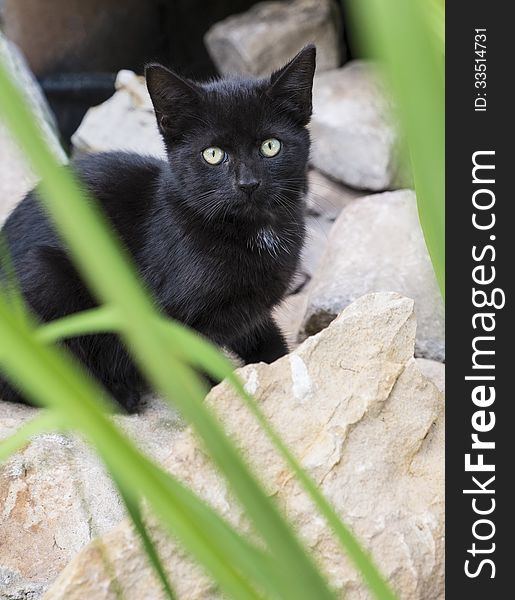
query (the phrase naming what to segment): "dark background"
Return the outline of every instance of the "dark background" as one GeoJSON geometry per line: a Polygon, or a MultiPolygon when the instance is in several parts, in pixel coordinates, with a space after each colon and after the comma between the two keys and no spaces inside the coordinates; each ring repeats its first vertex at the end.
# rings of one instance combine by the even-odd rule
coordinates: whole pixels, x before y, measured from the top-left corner
{"type": "MultiPolygon", "coordinates": [[[[56,117],[65,147],[80,123],[87,109],[104,101],[113,94],[116,73],[121,69],[130,69],[140,74],[148,61],[162,62],[187,76],[205,78],[218,74],[203,43],[203,36],[213,24],[231,15],[246,11],[257,0],[51,0],[0,0],[2,26],[7,36],[21,48],[31,68],[38,78],[56,117]]],[[[345,30],[345,2],[340,2],[343,35],[342,54],[351,58],[357,55],[350,32],[345,30]]]]}

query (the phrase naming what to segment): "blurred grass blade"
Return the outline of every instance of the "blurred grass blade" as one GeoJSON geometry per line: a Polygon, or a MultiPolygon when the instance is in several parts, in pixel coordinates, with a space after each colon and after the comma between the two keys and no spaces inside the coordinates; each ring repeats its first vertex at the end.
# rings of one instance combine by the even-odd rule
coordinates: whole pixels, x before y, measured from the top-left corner
{"type": "Polygon", "coordinates": [[[86,377],[60,349],[43,347],[7,311],[2,298],[0,298],[0,329],[2,340],[12,351],[2,355],[3,369],[31,399],[46,404],[63,417],[61,423],[67,430],[80,430],[94,446],[110,472],[114,473],[122,486],[136,495],[143,489],[148,502],[162,521],[178,538],[184,546],[208,571],[230,597],[247,600],[260,598],[249,579],[247,565],[255,561],[260,553],[224,522],[217,514],[174,478],[164,473],[143,456],[108,419],[102,412],[102,405],[98,399],[101,393],[93,381],[86,377]]]}
{"type": "Polygon", "coordinates": [[[0,441],[0,463],[6,460],[12,455],[21,450],[24,446],[30,442],[31,438],[44,433],[55,431],[60,429],[61,419],[52,411],[47,410],[42,412],[36,417],[20,426],[16,432],[10,436],[0,441]]]}
{"type": "Polygon", "coordinates": [[[36,331],[36,335],[41,342],[48,343],[54,343],[61,340],[78,336],[103,332],[120,332],[122,329],[122,321],[118,312],[115,306],[103,305],[103,306],[72,314],[62,318],[40,325],[36,331]]]}
{"type": "Polygon", "coordinates": [[[437,52],[441,53],[443,50],[445,42],[445,4],[444,0],[429,0],[423,4],[422,7],[426,12],[426,17],[429,25],[434,35],[434,41],[436,45],[437,52]]]}
{"type": "Polygon", "coordinates": [[[18,282],[11,255],[3,231],[0,231],[0,291],[8,300],[14,315],[21,320],[26,320],[30,319],[25,302],[21,293],[18,282]]]}
{"type": "Polygon", "coordinates": [[[117,306],[123,324],[122,337],[132,351],[134,358],[155,388],[174,403],[184,417],[197,431],[211,457],[225,477],[273,556],[282,561],[283,577],[288,579],[292,594],[299,600],[334,598],[318,569],[273,502],[254,478],[232,442],[227,438],[218,422],[202,402],[204,391],[195,374],[168,354],[155,321],[156,312],[143,288],[139,285],[135,270],[128,267],[128,260],[106,222],[94,208],[94,199],[86,199],[84,191],[79,192],[70,172],[58,166],[42,139],[21,96],[0,65],[0,108],[23,150],[42,180],[39,188],[43,205],[56,225],[80,271],[93,290],[103,302],[117,306]]]}
{"type": "MultiPolygon", "coordinates": [[[[375,596],[381,600],[395,600],[395,595],[377,569],[369,556],[362,548],[352,533],[343,523],[311,478],[301,466],[263,414],[256,402],[246,390],[242,382],[235,373],[232,364],[209,343],[190,330],[170,320],[160,319],[160,325],[167,340],[170,354],[181,357],[191,365],[205,372],[215,380],[228,379],[237,392],[243,399],[264,430],[302,484],[336,535],[342,547],[348,554],[362,574],[364,579],[375,596]]],[[[106,321],[103,312],[107,309],[101,308],[80,314],[89,317],[83,319],[73,316],[41,326],[38,331],[38,338],[50,341],[57,341],[56,334],[82,335],[96,331],[111,332],[118,330],[114,323],[106,321]]]]}
{"type": "Polygon", "coordinates": [[[127,489],[125,490],[123,484],[119,483],[115,474],[111,472],[111,476],[117,485],[118,490],[133,524],[140,538],[147,556],[151,565],[160,581],[163,589],[166,595],[169,600],[177,600],[171,585],[167,574],[151,536],[143,520],[138,502],[127,489]]]}
{"type": "Polygon", "coordinates": [[[269,438],[286,461],[334,532],[344,550],[349,556],[359,570],[370,589],[379,600],[396,600],[395,595],[374,564],[370,556],[363,549],[351,531],[346,527],[327,500],[320,491],[314,481],[302,467],[265,416],[254,399],[246,390],[242,382],[235,373],[230,362],[209,344],[183,327],[178,327],[176,323],[169,321],[163,323],[163,329],[171,333],[171,345],[181,349],[185,358],[192,364],[204,370],[212,377],[220,380],[227,379],[242,398],[269,438]]]}
{"type": "Polygon", "coordinates": [[[280,559],[289,579],[290,593],[299,600],[303,598],[310,600],[315,597],[321,600],[334,597],[315,565],[280,514],[274,502],[268,497],[243,460],[232,442],[225,435],[217,419],[203,402],[205,391],[195,372],[185,366],[175,358],[175,352],[171,352],[165,341],[162,329],[157,322],[148,322],[147,326],[151,330],[154,341],[160,340],[161,352],[154,352],[152,358],[147,354],[144,358],[152,363],[147,362],[147,373],[154,373],[155,388],[164,394],[165,398],[174,398],[174,406],[179,406],[181,413],[195,428],[200,435],[211,457],[221,472],[224,473],[233,490],[254,526],[255,531],[260,535],[275,558],[280,559]],[[174,373],[173,379],[166,376],[165,367],[174,373]]]}
{"type": "Polygon", "coordinates": [[[253,591],[256,585],[266,591],[269,598],[291,598],[291,573],[285,572],[281,559],[270,557],[250,544],[191,492],[140,454],[102,413],[97,398],[100,392],[89,378],[81,378],[73,365],[58,348],[46,348],[14,319],[10,317],[0,299],[0,333],[12,351],[3,355],[4,368],[19,384],[27,395],[44,402],[66,416],[66,428],[80,430],[96,448],[110,472],[116,473],[117,484],[137,495],[143,489],[149,505],[192,555],[206,568],[225,591],[233,598],[256,598],[262,596],[253,591]]]}
{"type": "Polygon", "coordinates": [[[353,0],[351,4],[359,33],[367,52],[381,59],[396,100],[399,118],[407,139],[415,185],[420,222],[442,295],[445,299],[445,138],[444,125],[445,113],[444,86],[443,6],[433,0],[353,0]],[[435,22],[438,17],[442,20],[439,27],[435,22]]]}

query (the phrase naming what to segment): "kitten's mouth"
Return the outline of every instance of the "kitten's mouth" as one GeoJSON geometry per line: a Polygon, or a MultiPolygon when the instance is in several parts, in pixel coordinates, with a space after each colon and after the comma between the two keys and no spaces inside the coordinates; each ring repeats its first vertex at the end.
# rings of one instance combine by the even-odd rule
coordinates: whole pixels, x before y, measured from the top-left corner
{"type": "Polygon", "coordinates": [[[235,204],[233,213],[235,217],[245,221],[257,221],[264,224],[271,223],[275,220],[273,209],[270,203],[263,199],[255,197],[247,197],[244,199],[239,198],[235,204]]]}
{"type": "Polygon", "coordinates": [[[281,212],[271,198],[264,194],[241,195],[237,193],[226,198],[225,202],[219,203],[212,208],[206,206],[201,213],[208,221],[215,222],[219,224],[230,223],[237,225],[257,227],[257,228],[271,226],[282,220],[281,216],[281,212]]]}

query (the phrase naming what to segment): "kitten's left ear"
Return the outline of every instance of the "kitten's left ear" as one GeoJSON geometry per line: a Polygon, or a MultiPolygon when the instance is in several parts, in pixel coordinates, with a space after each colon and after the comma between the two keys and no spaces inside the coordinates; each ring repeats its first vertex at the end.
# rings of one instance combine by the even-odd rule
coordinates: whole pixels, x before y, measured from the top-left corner
{"type": "Polygon", "coordinates": [[[308,124],[312,111],[312,90],[313,80],[316,64],[316,47],[311,43],[302,50],[286,65],[271,75],[269,93],[272,97],[280,102],[282,107],[293,115],[303,126],[308,124]]]}
{"type": "Polygon", "coordinates": [[[145,67],[145,76],[148,90],[154,107],[159,128],[164,137],[173,139],[180,137],[188,123],[188,118],[195,114],[202,92],[201,88],[192,82],[185,79],[160,64],[150,64],[145,67]]]}

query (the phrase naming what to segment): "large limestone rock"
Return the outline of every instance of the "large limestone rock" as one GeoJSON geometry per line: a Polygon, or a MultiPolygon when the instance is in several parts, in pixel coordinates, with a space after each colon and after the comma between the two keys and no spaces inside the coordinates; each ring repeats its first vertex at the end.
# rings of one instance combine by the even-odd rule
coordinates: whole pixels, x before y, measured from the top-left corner
{"type": "MultiPolygon", "coordinates": [[[[18,600],[39,598],[69,561],[92,539],[109,531],[122,520],[125,513],[118,497],[102,466],[86,445],[75,438],[58,434],[48,434],[37,437],[25,448],[0,467],[0,598],[18,600]]],[[[142,449],[160,461],[168,454],[178,423],[177,418],[159,401],[153,399],[143,415],[121,416],[116,418],[120,425],[139,442],[142,449]]],[[[37,414],[37,409],[0,401],[0,440],[12,434],[26,421],[37,414]]]]}
{"type": "Polygon", "coordinates": [[[372,64],[362,61],[352,61],[340,69],[328,71],[315,77],[313,97],[313,113],[311,128],[313,141],[312,162],[315,167],[334,178],[356,188],[380,191],[394,187],[398,178],[397,153],[397,135],[391,117],[391,107],[372,64]]]}
{"type": "MultiPolygon", "coordinates": [[[[7,39],[0,30],[0,56],[14,80],[22,91],[36,118],[38,125],[44,136],[57,158],[62,162],[66,162],[66,157],[58,141],[55,128],[55,124],[45,99],[36,81],[18,48],[7,39]]],[[[14,207],[36,183],[36,177],[31,171],[6,126],[0,119],[0,226],[14,207]]]]}
{"type": "Polygon", "coordinates": [[[205,43],[214,62],[221,74],[238,74],[258,76],[264,76],[281,67],[308,43],[314,42],[317,46],[317,64],[318,72],[339,67],[341,59],[339,10],[334,0],[290,0],[261,2],[242,14],[230,17],[214,25],[205,36],[205,43]]]}
{"type": "MultiPolygon", "coordinates": [[[[423,374],[413,357],[416,324],[412,300],[390,293],[365,296],[347,308],[327,329],[305,341],[296,351],[270,365],[256,363],[238,371],[264,412],[344,520],[350,525],[403,600],[435,600],[443,598],[443,520],[444,516],[443,395],[423,374]]],[[[263,481],[269,494],[276,498],[322,566],[339,596],[351,600],[369,600],[371,595],[307,497],[241,401],[226,383],[214,388],[207,399],[263,481]]],[[[120,595],[127,600],[164,598],[128,522],[124,523],[86,548],[67,566],[44,600],[113,600],[120,595]]],[[[224,482],[216,473],[191,431],[186,430],[177,436],[164,465],[238,526],[248,530],[248,523],[224,482]]],[[[207,580],[155,526],[154,535],[173,581],[178,598],[188,600],[212,600],[220,597],[207,580]]]]}
{"type": "Polygon", "coordinates": [[[327,247],[310,287],[310,296],[301,334],[302,338],[320,331],[345,307],[363,294],[381,291],[394,291],[414,299],[418,325],[417,330],[416,355],[440,361],[445,360],[444,319],[444,308],[420,227],[418,219],[415,194],[408,189],[365,197],[357,200],[344,210],[333,226],[327,247]]]}

